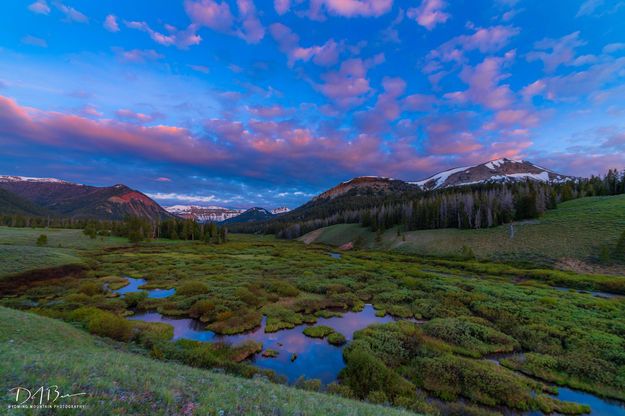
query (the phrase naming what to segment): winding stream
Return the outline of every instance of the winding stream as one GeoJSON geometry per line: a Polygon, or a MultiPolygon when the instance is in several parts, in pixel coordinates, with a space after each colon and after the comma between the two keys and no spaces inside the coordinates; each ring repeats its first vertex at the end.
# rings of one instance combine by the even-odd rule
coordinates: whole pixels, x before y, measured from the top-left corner
{"type": "MultiPolygon", "coordinates": [[[[341,369],[345,367],[342,355],[344,346],[333,346],[324,339],[310,338],[301,333],[309,325],[302,325],[272,333],[265,333],[266,317],[263,317],[260,327],[252,331],[234,335],[220,335],[206,329],[206,324],[196,319],[167,317],[157,312],[140,312],[127,319],[170,324],[174,330],[173,339],[188,339],[204,342],[226,342],[233,345],[248,340],[261,342],[264,350],[270,349],[278,352],[278,356],[273,358],[257,354],[250,359],[251,363],[259,367],[271,370],[286,377],[290,384],[302,376],[308,379],[319,379],[325,384],[335,381],[341,369]],[[297,359],[291,360],[295,353],[297,359]]],[[[325,325],[344,335],[348,342],[353,339],[354,332],[374,324],[391,322],[397,320],[391,316],[375,317],[375,310],[371,304],[367,304],[361,312],[345,312],[340,316],[328,318],[318,318],[316,325],[325,325]]],[[[594,416],[625,416],[625,403],[601,398],[592,394],[559,386],[559,393],[553,397],[565,401],[589,405],[592,410],[590,414],[594,416]]],[[[139,287],[146,283],[146,279],[137,279],[126,277],[130,284],[114,291],[123,297],[126,293],[142,291],[139,287]]],[[[164,298],[174,294],[176,289],[145,290],[150,298],[164,298]]],[[[499,354],[484,358],[499,364],[499,360],[508,356],[499,354]]],[[[543,412],[528,412],[524,416],[542,416],[543,412]]],[[[595,296],[602,296],[602,292],[590,293],[595,296]]]]}

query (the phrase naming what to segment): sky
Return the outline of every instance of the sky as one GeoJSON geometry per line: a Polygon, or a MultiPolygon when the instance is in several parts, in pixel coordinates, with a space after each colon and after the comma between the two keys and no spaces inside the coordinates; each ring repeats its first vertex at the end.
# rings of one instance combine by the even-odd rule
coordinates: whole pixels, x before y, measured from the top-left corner
{"type": "Polygon", "coordinates": [[[625,0],[232,0],[6,0],[0,7],[0,174],[58,178],[98,186],[122,183],[144,192],[162,204],[216,205],[236,208],[298,206],[328,188],[358,175],[383,176],[416,181],[443,170],[504,157],[529,160],[564,174],[586,176],[625,166],[625,0]]]}

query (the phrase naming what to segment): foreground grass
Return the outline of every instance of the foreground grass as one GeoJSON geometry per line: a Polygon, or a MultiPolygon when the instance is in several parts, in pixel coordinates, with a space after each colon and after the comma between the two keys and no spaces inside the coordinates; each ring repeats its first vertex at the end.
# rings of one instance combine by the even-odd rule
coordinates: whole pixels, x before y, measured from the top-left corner
{"type": "Polygon", "coordinates": [[[514,226],[514,238],[510,239],[510,225],[505,225],[488,229],[472,230],[446,229],[410,231],[399,237],[396,229],[385,231],[381,241],[376,241],[375,234],[355,224],[345,224],[328,227],[316,235],[312,242],[328,244],[339,246],[360,237],[364,239],[365,247],[377,249],[392,249],[403,253],[442,257],[455,256],[461,253],[463,246],[469,246],[478,258],[488,260],[523,262],[535,265],[552,265],[563,259],[575,259],[587,262],[597,258],[602,247],[613,248],[621,234],[625,229],[625,195],[608,197],[597,197],[578,199],[561,204],[556,210],[548,211],[539,221],[519,223],[514,226]]]}
{"type": "MultiPolygon", "coordinates": [[[[40,316],[0,307],[0,382],[3,392],[1,403],[3,408],[13,403],[14,397],[5,392],[16,386],[31,387],[57,385],[62,394],[86,392],[87,396],[79,396],[63,403],[87,404],[86,410],[58,410],[53,414],[72,414],[211,415],[253,414],[258,415],[292,414],[309,415],[408,415],[408,412],[352,401],[334,396],[308,392],[270,383],[259,379],[249,380],[192,368],[172,363],[156,361],[128,351],[127,346],[96,338],[65,323],[40,316]]],[[[28,414],[27,411],[11,410],[9,414],[28,414]]]]}

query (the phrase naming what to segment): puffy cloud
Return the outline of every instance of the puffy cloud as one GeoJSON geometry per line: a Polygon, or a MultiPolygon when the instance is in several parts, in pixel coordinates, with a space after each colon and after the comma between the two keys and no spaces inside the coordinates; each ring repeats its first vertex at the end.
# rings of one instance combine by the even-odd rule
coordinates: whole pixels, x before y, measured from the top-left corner
{"type": "Polygon", "coordinates": [[[561,64],[572,64],[576,55],[575,49],[587,43],[579,38],[580,31],[576,31],[559,39],[546,38],[534,44],[535,50],[527,54],[527,58],[530,62],[538,60],[543,61],[546,73],[553,73],[561,64]]]}
{"type": "Polygon", "coordinates": [[[339,71],[328,72],[322,76],[324,83],[317,87],[324,95],[333,100],[341,107],[346,107],[358,104],[362,102],[365,95],[371,90],[369,81],[366,77],[367,69],[364,63],[361,59],[350,59],[342,63],[339,71]]]}
{"type": "Polygon", "coordinates": [[[198,45],[201,41],[201,37],[196,34],[197,26],[194,24],[189,25],[186,30],[179,30],[175,27],[171,25],[165,25],[165,28],[168,34],[163,34],[152,29],[146,22],[138,21],[124,22],[128,28],[142,31],[148,33],[151,39],[157,43],[164,46],[170,46],[174,45],[181,49],[185,49],[193,45],[198,45]]]}
{"type": "Polygon", "coordinates": [[[259,42],[264,37],[265,33],[264,27],[258,18],[253,0],[237,0],[237,3],[239,11],[239,18],[241,21],[241,27],[236,34],[248,43],[254,44],[259,42]]]}
{"type": "Polygon", "coordinates": [[[307,62],[312,59],[315,64],[322,66],[329,66],[335,64],[338,60],[342,47],[332,39],[328,40],[325,44],[318,46],[303,47],[299,46],[300,37],[284,24],[280,23],[276,23],[270,26],[270,32],[272,36],[278,44],[281,51],[287,55],[288,59],[288,65],[293,66],[295,62],[300,61],[307,62]]]}
{"type": "Polygon", "coordinates": [[[293,113],[293,109],[288,109],[283,107],[279,105],[272,105],[270,106],[257,106],[249,107],[248,111],[252,114],[259,117],[268,118],[284,117],[293,113]]]}
{"type": "Polygon", "coordinates": [[[501,70],[505,60],[497,57],[489,57],[475,67],[466,66],[461,72],[460,77],[469,86],[468,90],[446,94],[445,97],[453,102],[459,103],[472,102],[493,110],[500,110],[509,107],[514,101],[514,96],[508,84],[500,85],[500,82],[508,77],[508,74],[502,74],[501,70]]]}
{"type": "Polygon", "coordinates": [[[283,15],[288,12],[291,6],[291,1],[289,0],[274,0],[274,7],[277,14],[282,15],[283,15]]]}
{"type": "Polygon", "coordinates": [[[109,14],[105,19],[103,26],[105,29],[111,32],[116,32],[120,31],[119,25],[117,21],[117,17],[115,15],[109,14]]]}
{"type": "Polygon", "coordinates": [[[320,18],[322,9],[325,9],[329,14],[344,17],[376,17],[388,13],[392,8],[393,4],[393,0],[310,0],[310,9],[309,16],[313,18],[320,18]]]}
{"type": "Polygon", "coordinates": [[[382,81],[384,92],[379,95],[375,107],[368,111],[360,112],[355,114],[357,124],[362,131],[370,134],[379,133],[387,127],[387,123],[395,120],[401,115],[402,109],[398,98],[404,94],[407,85],[403,79],[396,77],[385,77],[382,81]]]}
{"type": "Polygon", "coordinates": [[[38,0],[28,6],[29,10],[35,13],[42,14],[46,15],[50,13],[51,10],[46,0],[38,0]]]}
{"type": "Polygon", "coordinates": [[[192,21],[198,25],[204,26],[217,31],[240,37],[248,43],[258,43],[265,36],[265,30],[257,15],[255,6],[252,0],[237,0],[238,15],[236,20],[232,13],[229,4],[224,1],[220,2],[213,0],[185,0],[185,9],[192,21]]]}
{"type": "Polygon", "coordinates": [[[421,4],[417,7],[407,9],[407,17],[416,21],[420,25],[424,27],[428,30],[432,30],[436,25],[444,23],[451,17],[447,12],[443,12],[447,5],[446,1],[442,0],[422,0],[421,4]]]}
{"type": "Polygon", "coordinates": [[[512,26],[497,25],[497,26],[482,28],[474,28],[472,34],[456,36],[428,53],[427,58],[427,63],[424,70],[427,74],[441,69],[441,63],[452,62],[456,62],[461,63],[465,61],[465,53],[476,50],[484,54],[497,52],[507,45],[513,37],[517,36],[520,32],[519,28],[512,26]]]}

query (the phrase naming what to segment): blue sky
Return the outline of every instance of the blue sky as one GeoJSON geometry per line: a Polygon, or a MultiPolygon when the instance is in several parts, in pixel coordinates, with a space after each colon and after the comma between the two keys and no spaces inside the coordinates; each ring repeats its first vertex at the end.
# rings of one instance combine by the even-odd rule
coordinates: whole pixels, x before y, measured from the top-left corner
{"type": "Polygon", "coordinates": [[[163,204],[188,203],[237,207],[298,205],[336,183],[360,175],[379,175],[417,181],[437,171],[500,157],[524,158],[566,174],[589,175],[625,167],[625,24],[625,1],[616,0],[477,0],[458,3],[446,0],[291,0],[261,1],[175,0],[91,1],[83,0],[4,1],[0,19],[0,174],[55,177],[95,185],[123,183],[149,194],[163,204]]]}

